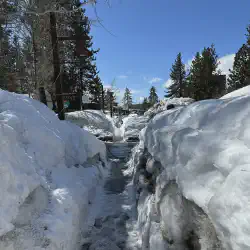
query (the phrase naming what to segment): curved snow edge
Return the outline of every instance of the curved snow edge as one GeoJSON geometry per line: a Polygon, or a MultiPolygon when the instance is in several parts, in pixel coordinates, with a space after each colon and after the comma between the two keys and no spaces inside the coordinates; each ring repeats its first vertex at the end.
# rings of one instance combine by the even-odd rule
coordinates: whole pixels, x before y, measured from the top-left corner
{"type": "Polygon", "coordinates": [[[216,230],[218,237],[226,249],[233,249],[238,250],[250,248],[250,235],[246,232],[250,231],[250,216],[248,212],[250,209],[250,197],[248,192],[250,184],[250,129],[250,95],[238,97],[237,98],[201,101],[190,104],[186,107],[181,107],[175,110],[164,111],[156,115],[142,132],[141,135],[142,151],[147,150],[154,160],[158,162],[163,166],[161,182],[158,184],[162,189],[171,181],[175,180],[181,193],[187,200],[194,202],[197,205],[207,214],[216,230]]]}
{"type": "Polygon", "coordinates": [[[102,182],[103,168],[107,163],[106,158],[106,148],[104,144],[89,133],[66,121],[59,121],[55,114],[44,105],[25,96],[11,93],[4,91],[0,91],[0,164],[1,168],[0,183],[1,193],[0,216],[0,249],[10,249],[29,250],[34,249],[38,250],[44,248],[53,250],[60,249],[75,250],[78,241],[78,237],[90,209],[91,200],[95,198],[95,191],[102,182]],[[87,160],[94,158],[91,162],[87,160]]]}

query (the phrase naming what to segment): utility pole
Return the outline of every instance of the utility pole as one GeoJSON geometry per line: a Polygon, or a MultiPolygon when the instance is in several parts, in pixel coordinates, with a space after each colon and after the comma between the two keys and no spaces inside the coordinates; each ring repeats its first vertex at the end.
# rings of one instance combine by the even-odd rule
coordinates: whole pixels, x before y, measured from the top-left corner
{"type": "Polygon", "coordinates": [[[65,120],[64,108],[63,101],[62,92],[62,88],[60,78],[60,63],[58,51],[58,42],[56,26],[56,16],[54,12],[50,12],[50,30],[52,45],[53,58],[54,74],[54,80],[56,92],[57,109],[58,117],[61,120],[65,120]]]}

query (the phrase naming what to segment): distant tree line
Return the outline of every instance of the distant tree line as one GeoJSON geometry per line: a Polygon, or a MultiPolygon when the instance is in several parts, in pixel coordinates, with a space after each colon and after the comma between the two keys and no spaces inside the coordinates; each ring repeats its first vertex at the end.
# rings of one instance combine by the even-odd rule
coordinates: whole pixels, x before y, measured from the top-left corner
{"type": "Polygon", "coordinates": [[[189,69],[186,69],[185,65],[182,60],[182,55],[179,53],[170,71],[171,85],[167,87],[165,98],[184,97],[190,97],[196,100],[201,100],[213,98],[219,98],[225,94],[250,84],[250,25],[247,29],[247,41],[239,50],[236,54],[233,66],[227,79],[221,73],[219,69],[218,71],[219,62],[217,53],[213,44],[209,47],[204,48],[201,53],[197,52],[193,60],[189,69]]]}
{"type": "Polygon", "coordinates": [[[124,109],[128,110],[132,108],[146,110],[153,106],[157,103],[159,102],[159,98],[157,94],[156,88],[153,85],[150,89],[149,97],[145,97],[141,104],[140,103],[134,104],[133,103],[131,90],[130,89],[126,87],[122,101],[123,107],[124,109]]]}

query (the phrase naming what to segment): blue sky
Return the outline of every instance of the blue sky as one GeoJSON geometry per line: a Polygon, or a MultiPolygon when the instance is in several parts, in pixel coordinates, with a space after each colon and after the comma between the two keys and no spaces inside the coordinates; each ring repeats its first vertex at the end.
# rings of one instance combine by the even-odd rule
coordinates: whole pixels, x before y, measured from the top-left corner
{"type": "MultiPolygon", "coordinates": [[[[96,9],[104,27],[97,23],[92,26],[92,33],[95,48],[101,48],[97,56],[97,65],[100,72],[100,76],[105,86],[109,86],[114,78],[116,78],[115,84],[121,96],[125,87],[131,88],[134,102],[138,102],[141,97],[148,96],[150,87],[153,85],[157,88],[158,95],[162,98],[164,95],[164,86],[169,83],[169,71],[175,59],[178,52],[182,52],[184,62],[188,64],[196,52],[201,50],[204,46],[208,46],[214,43],[218,54],[221,58],[221,63],[220,67],[223,72],[227,73],[233,62],[234,54],[245,41],[246,26],[250,23],[250,17],[249,13],[250,5],[250,0],[208,0],[210,1],[199,0],[110,0],[111,7],[103,0],[99,0],[96,9]]],[[[87,13],[91,19],[96,19],[93,9],[87,6],[87,13]]]]}

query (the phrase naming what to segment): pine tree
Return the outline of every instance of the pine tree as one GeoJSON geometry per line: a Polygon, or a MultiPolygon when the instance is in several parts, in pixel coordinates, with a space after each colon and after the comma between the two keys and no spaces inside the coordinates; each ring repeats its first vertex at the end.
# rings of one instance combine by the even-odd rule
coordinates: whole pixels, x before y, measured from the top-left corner
{"type": "Polygon", "coordinates": [[[11,0],[9,1],[2,1],[0,4],[0,88],[4,89],[8,89],[8,87],[9,79],[12,74],[13,77],[14,67],[14,62],[13,47],[11,43],[11,38],[13,35],[13,33],[11,29],[11,25],[9,15],[15,13],[16,11],[16,3],[11,0]]]}
{"type": "Polygon", "coordinates": [[[110,88],[106,89],[105,88],[104,95],[104,109],[109,110],[112,117],[113,111],[113,107],[116,100],[116,97],[114,91],[110,88]]]}
{"type": "Polygon", "coordinates": [[[98,75],[96,75],[90,84],[88,90],[89,88],[89,92],[92,96],[92,100],[91,98],[92,102],[93,102],[101,104],[102,87],[101,79],[100,79],[98,75]]]}
{"type": "Polygon", "coordinates": [[[236,54],[234,60],[233,68],[230,72],[228,80],[228,87],[227,92],[230,92],[248,85],[250,84],[250,25],[247,29],[248,34],[246,35],[247,37],[247,43],[242,45],[242,46],[236,54]]]}
{"type": "Polygon", "coordinates": [[[228,80],[228,92],[230,92],[243,87],[247,85],[247,72],[250,56],[248,52],[248,46],[245,44],[243,44],[243,45],[236,54],[235,57],[234,61],[233,68],[230,72],[228,80]]]}
{"type": "Polygon", "coordinates": [[[148,99],[150,106],[152,106],[158,102],[159,100],[156,90],[156,89],[153,85],[150,90],[150,94],[148,98],[148,99]]]}
{"type": "MultiPolygon", "coordinates": [[[[94,38],[90,36],[90,24],[89,20],[85,14],[85,9],[81,9],[73,13],[69,22],[69,26],[71,30],[71,35],[75,36],[77,39],[75,43],[68,43],[68,47],[64,48],[64,52],[70,48],[71,53],[69,56],[72,60],[78,62],[74,65],[72,65],[73,68],[68,77],[70,80],[64,83],[71,86],[70,89],[79,89],[82,91],[88,91],[92,97],[90,101],[96,102],[100,102],[101,88],[101,82],[99,77],[97,68],[95,62],[96,61],[95,54],[97,54],[99,50],[92,49],[93,43],[92,39],[94,38]],[[77,78],[74,76],[79,76],[77,78]]],[[[80,0],[74,0],[72,3],[73,7],[76,7],[80,5],[80,0]]]]}
{"type": "Polygon", "coordinates": [[[248,33],[246,34],[247,38],[247,42],[248,52],[249,57],[247,69],[246,74],[247,76],[246,81],[247,85],[250,85],[250,25],[248,25],[247,31],[248,33]]]}
{"type": "Polygon", "coordinates": [[[9,38],[8,34],[1,24],[0,25],[0,88],[5,89],[7,89],[8,68],[9,66],[9,55],[10,49],[9,38]]]}
{"type": "Polygon", "coordinates": [[[185,95],[186,81],[186,77],[185,64],[182,62],[182,58],[181,53],[179,53],[176,58],[175,62],[172,66],[170,77],[173,83],[168,89],[166,95],[164,96],[168,98],[171,97],[182,97],[185,95]]]}
{"type": "Polygon", "coordinates": [[[201,56],[199,52],[197,52],[194,59],[193,60],[190,68],[190,72],[188,78],[187,76],[188,87],[189,97],[190,97],[197,100],[201,95],[200,91],[199,86],[201,82],[201,68],[202,70],[201,56]]]}
{"type": "Polygon", "coordinates": [[[218,97],[224,90],[225,84],[223,86],[215,76],[217,76],[221,73],[217,71],[219,63],[218,60],[218,56],[215,49],[213,43],[211,47],[204,48],[201,54],[198,52],[195,57],[193,61],[190,69],[190,73],[187,79],[188,83],[188,91],[190,96],[196,100],[200,100],[218,97]]]}
{"type": "Polygon", "coordinates": [[[132,95],[130,90],[126,87],[123,99],[122,101],[125,108],[125,109],[129,110],[132,104],[132,95]]]}
{"type": "Polygon", "coordinates": [[[148,98],[145,97],[143,100],[142,105],[142,109],[144,110],[148,110],[148,109],[150,106],[148,99],[148,98]]]}

